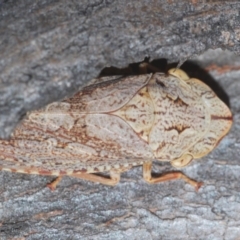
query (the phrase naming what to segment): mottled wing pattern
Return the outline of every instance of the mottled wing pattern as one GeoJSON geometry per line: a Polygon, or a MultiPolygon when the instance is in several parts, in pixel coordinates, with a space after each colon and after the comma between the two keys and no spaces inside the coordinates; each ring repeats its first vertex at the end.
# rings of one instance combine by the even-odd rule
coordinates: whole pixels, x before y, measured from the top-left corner
{"type": "Polygon", "coordinates": [[[78,93],[73,97],[62,102],[50,104],[44,109],[30,113],[29,115],[16,130],[13,137],[10,141],[0,141],[0,148],[1,156],[0,165],[6,170],[10,169],[18,171],[45,174],[68,174],[80,172],[96,172],[108,170],[112,168],[127,167],[141,164],[149,159],[153,160],[154,157],[147,143],[137,136],[133,129],[122,119],[107,113],[121,107],[135,95],[141,87],[148,82],[150,75],[145,75],[136,81],[133,77],[126,78],[122,81],[109,81],[104,83],[100,83],[100,86],[91,86],[78,93]]]}
{"type": "Polygon", "coordinates": [[[105,113],[113,111],[122,107],[133,98],[136,93],[144,86],[147,84],[152,75],[153,74],[144,74],[146,75],[133,76],[122,78],[118,76],[110,78],[108,77],[101,78],[101,82],[88,86],[78,93],[71,98],[66,99],[64,102],[70,104],[69,110],[73,113],[101,113],[105,113]]]}

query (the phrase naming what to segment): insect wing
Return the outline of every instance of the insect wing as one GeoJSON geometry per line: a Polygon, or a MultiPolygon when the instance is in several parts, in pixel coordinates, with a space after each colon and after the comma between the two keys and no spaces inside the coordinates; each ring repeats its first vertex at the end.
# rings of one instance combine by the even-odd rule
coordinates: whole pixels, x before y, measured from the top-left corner
{"type": "Polygon", "coordinates": [[[149,75],[143,75],[136,80],[134,77],[125,78],[121,81],[109,81],[89,86],[71,98],[58,103],[54,103],[49,105],[43,109],[30,113],[27,119],[25,119],[15,131],[13,138],[9,141],[0,141],[0,150],[2,153],[0,164],[4,170],[9,169],[30,173],[49,174],[67,174],[79,172],[96,172],[108,170],[111,168],[126,167],[141,164],[149,159],[153,160],[154,157],[147,143],[140,138],[136,133],[124,120],[117,116],[112,115],[111,112],[124,106],[148,81],[150,77],[149,75]]]}

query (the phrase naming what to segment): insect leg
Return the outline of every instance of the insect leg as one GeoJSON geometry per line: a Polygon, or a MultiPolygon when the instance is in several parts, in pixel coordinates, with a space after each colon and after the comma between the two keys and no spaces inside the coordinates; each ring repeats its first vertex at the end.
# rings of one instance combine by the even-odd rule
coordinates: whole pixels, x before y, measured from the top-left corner
{"type": "MultiPolygon", "coordinates": [[[[110,171],[109,178],[107,177],[97,175],[93,173],[83,173],[67,175],[69,176],[77,178],[79,178],[87,180],[94,182],[100,183],[111,186],[115,186],[120,180],[120,176],[121,174],[120,172],[110,171]]],[[[46,186],[53,190],[55,190],[59,182],[61,181],[62,177],[58,177],[46,186]]]]}
{"type": "MultiPolygon", "coordinates": [[[[83,173],[67,175],[69,176],[76,177],[74,178],[79,178],[87,180],[94,182],[100,183],[106,185],[113,186],[117,184],[120,180],[120,172],[110,171],[109,179],[108,177],[100,176],[95,174],[89,173],[83,173]]],[[[48,184],[47,185],[51,190],[55,190],[59,182],[61,181],[62,177],[61,175],[59,178],[58,176],[55,180],[48,184]]]]}
{"type": "Polygon", "coordinates": [[[109,177],[101,176],[91,173],[87,173],[71,174],[70,176],[87,180],[94,182],[97,182],[106,185],[113,186],[117,184],[120,180],[120,177],[121,173],[119,172],[114,171],[110,171],[109,177]]]}
{"type": "Polygon", "coordinates": [[[71,176],[87,180],[94,182],[101,183],[106,185],[113,186],[117,184],[120,180],[120,173],[116,172],[114,172],[110,171],[109,178],[104,176],[100,176],[93,173],[89,173],[73,174],[71,176]]]}
{"type": "Polygon", "coordinates": [[[151,161],[143,164],[143,176],[146,182],[153,184],[156,183],[161,182],[178,179],[180,178],[182,179],[193,186],[197,190],[201,187],[203,183],[202,182],[198,182],[191,179],[185,175],[181,172],[173,172],[167,173],[161,176],[157,177],[152,177],[151,171],[152,165],[151,161]]]}
{"type": "MultiPolygon", "coordinates": [[[[93,173],[78,173],[67,175],[69,176],[82,179],[87,180],[94,182],[100,183],[105,185],[114,186],[120,181],[120,179],[121,173],[127,171],[125,170],[129,170],[129,166],[128,168],[123,168],[112,170],[109,172],[109,176],[110,177],[97,175],[93,173]]],[[[61,181],[62,177],[63,176],[59,176],[53,181],[49,184],[46,186],[49,187],[51,190],[55,190],[58,183],[61,181]]]]}
{"type": "MultiPolygon", "coordinates": [[[[117,184],[120,180],[120,174],[122,173],[114,171],[110,171],[109,179],[108,177],[100,176],[95,174],[89,173],[83,173],[67,175],[70,176],[83,179],[86,180],[92,181],[93,182],[97,182],[106,185],[113,186],[117,184]]],[[[62,177],[60,176],[61,177],[57,177],[55,180],[48,184],[47,185],[51,190],[55,190],[57,185],[61,181],[62,177]]]]}
{"type": "Polygon", "coordinates": [[[56,189],[56,187],[61,180],[63,178],[59,176],[60,177],[58,177],[50,183],[48,184],[47,185],[48,189],[49,187],[51,191],[52,189],[52,191],[56,189]]]}

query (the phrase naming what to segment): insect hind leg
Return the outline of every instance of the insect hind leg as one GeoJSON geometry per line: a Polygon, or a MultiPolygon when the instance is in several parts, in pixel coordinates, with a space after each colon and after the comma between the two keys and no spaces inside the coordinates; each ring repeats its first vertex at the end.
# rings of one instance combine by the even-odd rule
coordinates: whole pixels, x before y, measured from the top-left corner
{"type": "MultiPolygon", "coordinates": [[[[110,186],[115,186],[120,180],[120,178],[121,172],[117,171],[110,171],[109,177],[104,176],[100,176],[93,173],[80,173],[67,175],[69,176],[86,180],[94,182],[99,183],[110,186]]],[[[58,176],[54,181],[47,185],[51,190],[55,190],[62,178],[62,176],[58,176]]]]}
{"type": "Polygon", "coordinates": [[[85,179],[83,180],[88,180],[93,182],[100,183],[105,185],[114,186],[120,181],[120,177],[121,173],[119,172],[114,171],[110,171],[109,173],[109,177],[97,175],[93,173],[87,173],[75,174],[69,175],[78,178],[85,179]]]}

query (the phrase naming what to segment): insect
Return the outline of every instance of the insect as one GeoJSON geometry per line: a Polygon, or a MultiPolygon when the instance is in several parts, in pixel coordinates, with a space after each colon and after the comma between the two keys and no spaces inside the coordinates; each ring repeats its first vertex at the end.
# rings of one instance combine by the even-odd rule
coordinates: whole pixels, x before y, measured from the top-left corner
{"type": "Polygon", "coordinates": [[[173,172],[157,177],[152,177],[151,170],[153,160],[168,161],[175,167],[183,167],[189,164],[192,160],[203,157],[216,147],[219,142],[228,132],[232,124],[232,114],[228,108],[207,85],[197,79],[190,79],[186,73],[179,69],[170,69],[167,75],[162,73],[144,74],[133,76],[123,77],[119,76],[96,79],[83,89],[72,97],[59,102],[55,102],[40,110],[31,112],[15,130],[11,140],[0,140],[0,170],[30,174],[53,175],[59,177],[48,186],[54,189],[62,176],[68,175],[108,185],[114,185],[119,182],[121,173],[128,170],[134,166],[143,165],[143,178],[149,183],[155,183],[178,178],[182,178],[197,189],[201,186],[201,182],[196,182],[180,172],[173,172]],[[109,172],[109,177],[99,176],[94,173],[109,172]]]}

